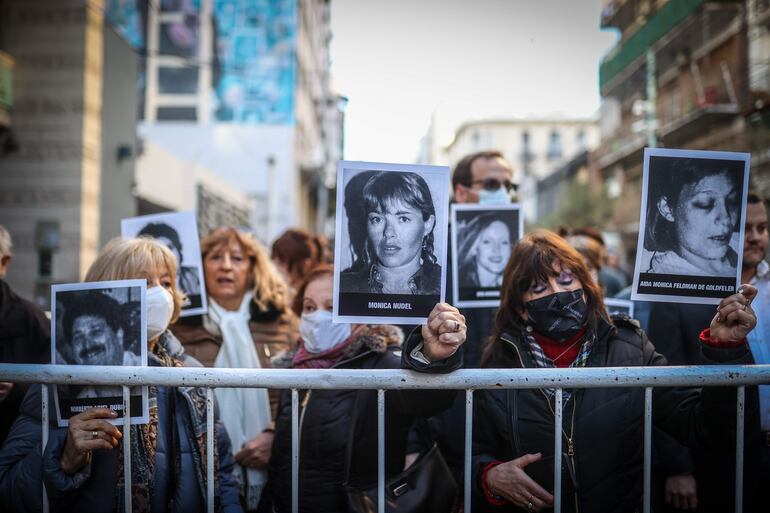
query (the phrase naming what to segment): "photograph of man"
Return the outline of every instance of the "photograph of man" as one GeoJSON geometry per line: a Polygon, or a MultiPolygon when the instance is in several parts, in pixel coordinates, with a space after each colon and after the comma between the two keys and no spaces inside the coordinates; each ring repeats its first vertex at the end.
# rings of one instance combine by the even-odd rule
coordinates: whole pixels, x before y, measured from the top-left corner
{"type": "Polygon", "coordinates": [[[199,270],[197,267],[184,265],[183,246],[178,231],[167,223],[159,222],[151,222],[143,227],[136,235],[138,237],[152,237],[159,241],[169,248],[176,257],[178,262],[177,284],[177,288],[183,292],[187,298],[181,307],[184,309],[200,308],[202,303],[201,296],[201,287],[199,277],[199,270]]]}
{"type": "Polygon", "coordinates": [[[503,272],[508,261],[516,236],[511,227],[507,223],[503,212],[485,212],[475,217],[462,227],[458,225],[459,243],[458,252],[459,270],[460,287],[498,288],[502,286],[503,272]]]}
{"type": "Polygon", "coordinates": [[[431,191],[423,177],[416,173],[381,171],[366,175],[366,181],[358,194],[359,181],[351,181],[345,190],[346,198],[350,197],[351,201],[346,203],[346,211],[349,221],[349,234],[355,257],[353,264],[340,273],[340,292],[357,292],[424,295],[439,295],[441,291],[441,269],[434,251],[436,215],[431,191]]]}
{"type": "MultiPolygon", "coordinates": [[[[140,355],[126,349],[125,341],[138,338],[140,333],[131,333],[124,322],[128,310],[139,310],[141,304],[137,301],[121,304],[108,293],[101,290],[85,290],[63,293],[57,306],[57,320],[62,330],[57,345],[59,363],[73,365],[141,365],[142,360],[140,355]]],[[[122,397],[122,387],[92,386],[74,386],[69,388],[76,398],[105,397],[122,397]]]]}
{"type": "Polygon", "coordinates": [[[735,276],[738,262],[738,252],[743,184],[743,162],[712,159],[651,157],[650,166],[649,193],[647,205],[647,219],[642,257],[644,272],[663,274],[714,276],[735,276]]]}

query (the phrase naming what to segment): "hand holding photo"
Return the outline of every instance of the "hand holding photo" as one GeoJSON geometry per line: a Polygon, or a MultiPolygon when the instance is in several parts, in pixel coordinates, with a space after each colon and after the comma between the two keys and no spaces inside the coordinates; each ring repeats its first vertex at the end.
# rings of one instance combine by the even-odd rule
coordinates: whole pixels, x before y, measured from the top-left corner
{"type": "Polygon", "coordinates": [[[335,322],[366,322],[366,318],[377,319],[371,322],[415,323],[426,318],[435,304],[443,299],[446,232],[446,212],[448,201],[448,168],[425,166],[342,162],[338,169],[337,230],[339,243],[335,246],[335,260],[338,264],[335,273],[335,322]]]}
{"type": "Polygon", "coordinates": [[[749,164],[749,155],[744,153],[708,152],[687,150],[645,149],[642,206],[632,300],[708,303],[714,304],[737,289],[740,276],[749,164]]]}

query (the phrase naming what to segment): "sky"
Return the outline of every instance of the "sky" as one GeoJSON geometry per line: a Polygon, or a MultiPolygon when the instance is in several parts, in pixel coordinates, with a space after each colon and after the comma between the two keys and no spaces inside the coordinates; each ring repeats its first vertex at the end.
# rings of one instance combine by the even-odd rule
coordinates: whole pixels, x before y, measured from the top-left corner
{"type": "Polygon", "coordinates": [[[455,130],[463,121],[488,118],[565,116],[570,118],[595,116],[599,107],[598,68],[600,60],[618,38],[617,32],[599,30],[601,0],[332,0],[332,72],[337,90],[347,98],[344,157],[349,160],[361,160],[410,163],[417,157],[420,139],[425,135],[433,117],[441,141],[448,145],[455,130]]]}

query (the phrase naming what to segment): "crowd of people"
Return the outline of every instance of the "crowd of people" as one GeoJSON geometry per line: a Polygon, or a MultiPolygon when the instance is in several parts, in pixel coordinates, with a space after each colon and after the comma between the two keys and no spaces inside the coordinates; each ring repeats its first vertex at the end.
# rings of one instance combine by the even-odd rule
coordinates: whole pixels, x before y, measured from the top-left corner
{"type": "MultiPolygon", "coordinates": [[[[161,230],[107,243],[89,269],[84,281],[143,279],[147,281],[147,349],[149,366],[275,369],[408,369],[425,373],[448,373],[461,368],[561,368],[770,363],[770,268],[767,263],[768,215],[761,197],[751,191],[747,203],[741,289],[721,300],[719,306],[657,303],[635,305],[638,319],[607,313],[605,297],[628,297],[628,277],[597,228],[564,227],[555,232],[534,229],[516,241],[505,222],[490,215],[475,220],[476,244],[465,243],[447,260],[459,259],[461,279],[500,289],[500,307],[457,309],[449,292],[446,302],[436,304],[425,323],[419,326],[333,323],[335,265],[326,239],[301,230],[288,230],[268,249],[243,229],[221,226],[200,240],[205,284],[207,314],[178,318],[187,297],[179,291],[185,277],[180,244],[161,230]]],[[[52,422],[47,445],[42,442],[41,386],[0,382],[0,511],[42,511],[42,483],[52,511],[121,511],[125,500],[123,451],[131,450],[131,494],[134,511],[202,512],[207,508],[205,391],[192,387],[150,386],[149,423],[117,428],[112,410],[92,407],[72,417],[63,429],[52,422]],[[130,447],[123,447],[123,429],[130,429],[130,447]]],[[[642,509],[644,390],[639,388],[563,390],[563,433],[554,434],[554,388],[477,390],[473,414],[472,499],[475,511],[547,511],[553,507],[553,460],[562,461],[562,511],[631,513],[642,509]],[[554,436],[563,436],[563,455],[553,455],[554,436]]],[[[653,511],[728,512],[734,501],[736,391],[725,387],[683,388],[660,387],[654,389],[653,511]]],[[[285,512],[292,511],[292,396],[287,390],[216,388],[214,484],[216,511],[285,512]]],[[[436,222],[428,188],[419,175],[367,173],[352,183],[366,199],[358,209],[363,220],[351,266],[339,270],[341,287],[356,291],[386,291],[406,294],[437,290],[441,269],[432,257],[436,222]],[[395,282],[384,272],[390,259],[413,270],[408,281],[395,282]],[[419,239],[415,255],[393,249],[394,239],[419,239]],[[400,227],[391,233],[389,216],[399,216],[400,227]]],[[[300,390],[299,451],[299,511],[328,513],[368,511],[362,492],[377,483],[377,394],[374,390],[300,390]]],[[[434,440],[448,465],[451,493],[437,493],[422,503],[424,512],[460,512],[464,464],[465,397],[451,390],[393,391],[385,392],[386,475],[397,476],[424,456],[434,440]]],[[[12,258],[11,236],[0,226],[0,362],[48,363],[51,354],[49,322],[36,306],[15,294],[4,279],[12,258]]],[[[770,512],[770,386],[752,386],[746,392],[744,512],[770,512]]],[[[500,205],[512,201],[513,171],[500,153],[489,151],[466,156],[452,172],[453,202],[500,205]]],[[[689,205],[701,182],[694,181],[681,194],[663,190],[655,204],[659,223],[647,229],[651,243],[645,266],[686,265],[687,247],[700,233],[659,235],[669,217],[696,215],[706,207],[689,205]]],[[[73,306],[64,331],[65,338],[109,336],[115,314],[77,316],[73,306]]],[[[736,219],[724,219],[723,203],[741,201],[732,196],[712,199],[710,223],[721,230],[709,243],[727,245],[736,219]]],[[[734,247],[713,265],[735,266],[734,247]]],[[[707,180],[728,179],[716,169],[707,180]]],[[[127,357],[119,350],[116,365],[127,357]]]]}

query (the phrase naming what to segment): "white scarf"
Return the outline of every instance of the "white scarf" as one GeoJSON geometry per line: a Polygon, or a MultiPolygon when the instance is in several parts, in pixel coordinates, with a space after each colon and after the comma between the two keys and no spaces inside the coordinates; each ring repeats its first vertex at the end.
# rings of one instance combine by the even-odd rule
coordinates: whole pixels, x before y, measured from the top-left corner
{"type": "MultiPolygon", "coordinates": [[[[218,388],[215,392],[220,407],[221,417],[230,437],[234,453],[238,451],[243,445],[261,433],[272,421],[269,397],[266,389],[244,388],[218,388]]],[[[209,317],[220,329],[223,339],[223,343],[215,360],[214,367],[221,368],[261,368],[261,366],[249,328],[251,293],[247,293],[244,297],[238,311],[227,311],[210,297],[209,310],[209,317]]],[[[235,465],[235,477],[245,491],[248,510],[256,510],[267,476],[266,471],[250,468],[246,469],[248,487],[243,486],[244,482],[243,469],[240,465],[235,465]]]]}

